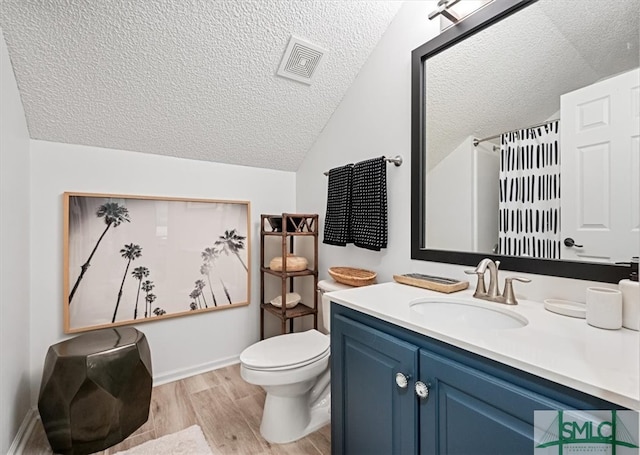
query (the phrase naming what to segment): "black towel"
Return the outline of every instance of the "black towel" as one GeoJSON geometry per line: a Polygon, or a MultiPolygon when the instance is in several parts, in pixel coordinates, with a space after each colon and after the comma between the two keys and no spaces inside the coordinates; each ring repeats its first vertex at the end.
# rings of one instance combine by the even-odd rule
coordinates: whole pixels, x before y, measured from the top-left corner
{"type": "Polygon", "coordinates": [[[338,246],[346,246],[347,243],[353,242],[350,231],[352,176],[353,164],[343,166],[329,170],[327,205],[324,229],[324,236],[323,243],[338,246]]]}
{"type": "Polygon", "coordinates": [[[386,159],[381,157],[356,163],[353,168],[351,230],[354,244],[359,247],[378,251],[382,248],[386,248],[388,236],[387,227],[387,198],[386,175],[386,159]]]}

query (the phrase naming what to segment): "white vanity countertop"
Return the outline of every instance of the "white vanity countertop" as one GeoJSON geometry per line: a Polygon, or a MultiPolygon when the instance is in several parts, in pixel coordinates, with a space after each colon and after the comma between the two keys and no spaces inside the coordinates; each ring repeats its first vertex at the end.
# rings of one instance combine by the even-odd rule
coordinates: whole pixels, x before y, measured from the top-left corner
{"type": "Polygon", "coordinates": [[[545,310],[543,303],[524,300],[519,300],[519,305],[511,306],[472,299],[473,290],[469,289],[451,294],[444,294],[392,282],[340,291],[325,294],[334,302],[410,330],[552,381],[634,410],[640,409],[640,333],[629,329],[611,330],[598,329],[587,324],[586,320],[559,315],[545,310]],[[416,300],[433,297],[448,299],[464,298],[512,311],[526,318],[529,322],[525,327],[512,329],[472,329],[446,325],[431,324],[410,308],[410,303],[416,300]]]}

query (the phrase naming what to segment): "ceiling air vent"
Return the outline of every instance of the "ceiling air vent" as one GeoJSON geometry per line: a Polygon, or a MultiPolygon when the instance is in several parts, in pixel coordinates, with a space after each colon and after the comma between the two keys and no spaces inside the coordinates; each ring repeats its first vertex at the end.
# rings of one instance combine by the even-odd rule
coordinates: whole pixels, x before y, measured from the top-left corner
{"type": "Polygon", "coordinates": [[[287,47],[278,70],[277,75],[307,84],[311,84],[326,51],[319,47],[294,36],[291,36],[287,47]]]}

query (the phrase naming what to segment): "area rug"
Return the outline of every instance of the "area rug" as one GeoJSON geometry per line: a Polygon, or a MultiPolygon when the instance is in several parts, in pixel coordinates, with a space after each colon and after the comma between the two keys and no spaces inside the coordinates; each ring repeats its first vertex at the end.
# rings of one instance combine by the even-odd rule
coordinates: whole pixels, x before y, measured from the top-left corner
{"type": "Polygon", "coordinates": [[[184,430],[149,441],[125,451],[118,452],[114,455],[178,455],[182,454],[189,455],[212,455],[211,449],[207,443],[201,429],[197,424],[184,430]]]}

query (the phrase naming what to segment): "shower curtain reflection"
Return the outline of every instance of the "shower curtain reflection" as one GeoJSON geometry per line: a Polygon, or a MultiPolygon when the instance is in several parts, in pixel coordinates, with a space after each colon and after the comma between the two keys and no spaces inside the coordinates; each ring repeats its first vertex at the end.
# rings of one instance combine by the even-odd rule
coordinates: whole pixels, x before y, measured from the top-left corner
{"type": "Polygon", "coordinates": [[[500,158],[499,203],[499,253],[504,255],[523,256],[552,259],[560,259],[560,174],[559,121],[554,121],[541,126],[509,132],[501,135],[500,158]]]}

